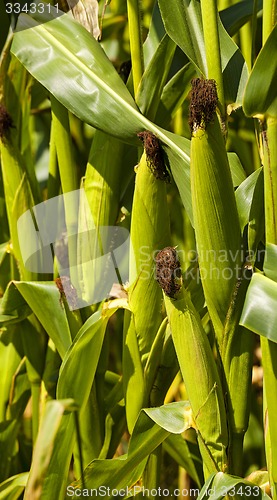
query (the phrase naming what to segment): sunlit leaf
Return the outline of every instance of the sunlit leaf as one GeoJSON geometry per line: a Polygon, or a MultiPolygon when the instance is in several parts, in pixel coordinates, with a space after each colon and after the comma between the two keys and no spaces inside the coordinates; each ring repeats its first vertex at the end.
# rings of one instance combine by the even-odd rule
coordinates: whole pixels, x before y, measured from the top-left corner
{"type": "MultiPolygon", "coordinates": [[[[220,17],[223,24],[225,28],[228,32],[230,36],[233,36],[246,22],[250,20],[253,13],[253,0],[244,0],[234,4],[230,4],[230,6],[220,12],[220,17]]],[[[262,9],[262,0],[258,0],[257,5],[257,9],[260,10],[262,9]]]]}
{"type": "Polygon", "coordinates": [[[27,482],[28,477],[28,473],[25,472],[12,476],[2,483],[0,485],[0,500],[16,500],[21,497],[22,493],[23,492],[27,482]]]}
{"type": "Polygon", "coordinates": [[[164,86],[169,72],[176,47],[176,45],[168,35],[165,35],[159,45],[147,68],[144,73],[139,86],[139,90],[137,100],[138,105],[142,113],[151,120],[155,119],[156,112],[158,107],[164,86]]]}
{"type": "Polygon", "coordinates": [[[230,167],[233,184],[234,188],[238,186],[245,180],[246,176],[245,172],[239,158],[237,154],[233,152],[228,152],[227,154],[230,167]]]}
{"type": "MultiPolygon", "coordinates": [[[[186,420],[185,412],[186,402],[178,402],[173,405],[169,405],[156,409],[152,409],[142,410],[136,423],[129,445],[128,454],[112,460],[95,460],[86,469],[84,475],[84,480],[87,488],[92,488],[99,489],[102,485],[103,497],[106,500],[109,498],[108,489],[121,489],[133,486],[140,478],[145,467],[149,454],[155,450],[159,445],[169,435],[169,431],[164,429],[171,425],[172,418],[174,418],[176,425],[174,429],[176,433],[180,433],[190,425],[190,421],[186,420]],[[159,425],[152,420],[145,412],[150,412],[151,415],[159,420],[159,425]]],[[[79,481],[72,484],[72,489],[81,487],[82,482],[79,481]]]]}
{"type": "MultiPolygon", "coordinates": [[[[235,193],[236,197],[236,201],[239,215],[241,231],[250,220],[250,216],[252,204],[254,201],[254,197],[256,186],[258,186],[259,192],[263,189],[263,174],[262,169],[258,169],[245,179],[239,186],[235,193]]],[[[261,208],[259,205],[259,210],[261,208]]]]}
{"type": "Polygon", "coordinates": [[[97,312],[89,318],[78,333],[70,347],[69,351],[67,352],[60,370],[60,374],[57,389],[57,395],[59,399],[73,398],[80,408],[86,403],[92,384],[96,368],[98,363],[108,318],[101,317],[101,312],[97,312]],[[79,368],[82,363],[82,369],[79,368]]]}
{"type": "Polygon", "coordinates": [[[260,335],[277,343],[277,283],[262,274],[256,273],[253,276],[247,292],[245,302],[240,321],[240,324],[260,335]]]}
{"type": "MultiPolygon", "coordinates": [[[[166,30],[169,35],[195,65],[204,77],[208,77],[203,30],[202,25],[200,2],[196,0],[178,0],[174,2],[174,9],[168,0],[159,0],[159,5],[166,30]]],[[[241,103],[243,90],[247,80],[247,69],[242,54],[234,42],[229,36],[225,30],[219,19],[219,31],[221,51],[221,60],[223,72],[225,98],[227,102],[234,103],[241,103]]]]}
{"type": "Polygon", "coordinates": [[[50,282],[16,282],[15,284],[18,290],[30,308],[34,313],[53,341],[61,357],[63,358],[71,343],[71,336],[65,310],[59,299],[59,292],[55,284],[50,282]],[[50,317],[52,321],[48,321],[50,317]]]}
{"type": "Polygon", "coordinates": [[[229,475],[222,472],[218,472],[218,473],[212,476],[207,480],[200,493],[197,500],[220,500],[225,498],[229,491],[230,496],[237,496],[237,497],[245,500],[249,497],[254,498],[261,500],[269,500],[270,497],[262,490],[256,485],[245,480],[244,479],[229,475]]]}
{"type": "Polygon", "coordinates": [[[15,35],[12,47],[12,51],[33,76],[49,90],[63,105],[82,120],[131,144],[140,145],[136,134],[142,130],[149,130],[156,134],[165,146],[171,169],[185,207],[192,221],[189,175],[189,140],[166,131],[154,124],[140,113],[131,95],[113,66],[96,40],[92,38],[85,29],[66,15],[50,21],[42,15],[36,14],[36,20],[25,14],[22,14],[19,19],[18,31],[15,35]],[[41,65],[41,56],[43,52],[44,60],[41,65]]]}
{"type": "Polygon", "coordinates": [[[276,267],[277,259],[277,245],[275,245],[271,243],[267,243],[266,246],[265,258],[264,265],[264,271],[266,276],[272,280],[276,281],[277,283],[277,265],[276,267]]]}
{"type": "Polygon", "coordinates": [[[243,103],[244,112],[249,116],[262,115],[274,117],[277,117],[277,98],[276,94],[277,82],[277,68],[276,64],[277,50],[277,25],[276,25],[269,36],[265,44],[261,50],[258,56],[251,73],[246,88],[243,103]]]}
{"type": "Polygon", "coordinates": [[[65,410],[73,411],[75,408],[73,400],[54,400],[48,402],[45,408],[45,411],[42,420],[34,452],[31,469],[27,483],[25,497],[26,499],[41,498],[43,484],[53,451],[55,439],[57,433],[65,410]]]}

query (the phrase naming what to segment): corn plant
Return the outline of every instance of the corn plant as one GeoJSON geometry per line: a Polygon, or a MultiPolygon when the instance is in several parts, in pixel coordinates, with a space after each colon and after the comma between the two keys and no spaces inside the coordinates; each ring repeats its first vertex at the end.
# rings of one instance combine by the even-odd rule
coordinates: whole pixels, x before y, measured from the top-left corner
{"type": "Polygon", "coordinates": [[[81,3],[1,3],[0,116],[0,295],[0,499],[61,499],[73,497],[144,498],[166,497],[200,499],[244,498],[277,499],[277,384],[276,363],[277,241],[276,88],[277,6],[275,0],[142,0],[91,0],[81,3]]]}

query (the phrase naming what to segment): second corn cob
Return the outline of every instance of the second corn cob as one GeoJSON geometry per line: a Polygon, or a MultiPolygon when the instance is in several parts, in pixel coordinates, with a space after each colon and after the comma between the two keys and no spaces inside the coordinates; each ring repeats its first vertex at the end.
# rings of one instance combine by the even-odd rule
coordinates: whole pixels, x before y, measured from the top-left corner
{"type": "Polygon", "coordinates": [[[129,382],[125,385],[126,411],[128,427],[131,432],[140,410],[143,406],[148,406],[145,389],[144,370],[147,358],[162,320],[161,308],[162,304],[162,294],[154,278],[154,254],[169,242],[169,218],[166,200],[166,183],[169,179],[169,174],[165,167],[162,148],[157,137],[149,131],[139,132],[139,138],[143,140],[144,152],[136,169],[136,180],[132,211],[131,228],[131,240],[133,249],[130,259],[130,286],[128,292],[131,314],[126,312],[124,325],[125,337],[123,356],[123,369],[126,375],[125,380],[129,382]]]}
{"type": "Polygon", "coordinates": [[[193,213],[201,278],[208,309],[218,342],[220,344],[225,320],[234,286],[242,263],[242,254],[240,228],[229,166],[224,141],[216,113],[217,99],[216,86],[213,80],[194,79],[193,84],[190,111],[190,123],[192,131],[191,148],[191,182],[193,213]]]}
{"type": "Polygon", "coordinates": [[[186,388],[198,437],[199,444],[204,464],[205,477],[216,471],[227,471],[227,460],[226,451],[228,444],[228,434],[223,392],[219,375],[208,338],[202,326],[199,316],[192,303],[188,293],[182,285],[181,271],[176,249],[171,247],[166,247],[156,256],[156,265],[157,279],[164,292],[165,304],[174,344],[180,368],[186,388]]]}

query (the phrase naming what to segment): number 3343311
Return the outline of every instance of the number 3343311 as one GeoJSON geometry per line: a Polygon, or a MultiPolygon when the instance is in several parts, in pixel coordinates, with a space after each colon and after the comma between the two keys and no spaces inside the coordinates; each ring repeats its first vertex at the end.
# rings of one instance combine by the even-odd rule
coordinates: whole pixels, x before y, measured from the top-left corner
{"type": "Polygon", "coordinates": [[[29,3],[31,4],[26,3],[22,4],[18,2],[13,3],[9,2],[7,3],[6,4],[6,13],[9,14],[19,14],[22,12],[32,14],[38,13],[42,14],[45,13],[49,13],[54,10],[58,13],[59,9],[58,7],[58,3],[52,6],[50,3],[38,2],[40,3],[29,3]]]}

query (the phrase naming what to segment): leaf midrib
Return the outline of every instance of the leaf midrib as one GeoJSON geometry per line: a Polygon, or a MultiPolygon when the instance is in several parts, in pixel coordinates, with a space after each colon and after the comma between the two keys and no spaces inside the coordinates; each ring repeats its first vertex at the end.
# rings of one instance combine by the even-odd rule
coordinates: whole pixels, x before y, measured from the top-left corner
{"type": "MultiPolygon", "coordinates": [[[[74,57],[74,64],[78,69],[95,82],[97,86],[101,88],[115,100],[125,107],[136,119],[138,119],[145,128],[158,135],[159,139],[171,148],[176,151],[176,153],[186,161],[189,162],[189,156],[175,143],[158,127],[150,121],[137,110],[133,107],[118,94],[89,68],[87,67],[85,63],[78,58],[58,40],[59,33],[58,31],[56,37],[51,34],[47,29],[45,23],[31,28],[32,30],[37,31],[39,36],[40,36],[50,42],[50,46],[55,46],[68,60],[72,59],[72,54],[74,57]]],[[[70,21],[74,23],[76,21],[70,21]]]]}

